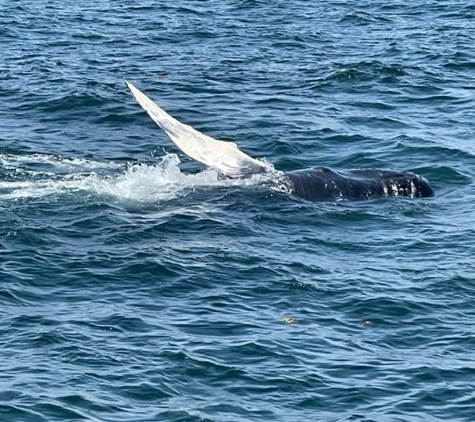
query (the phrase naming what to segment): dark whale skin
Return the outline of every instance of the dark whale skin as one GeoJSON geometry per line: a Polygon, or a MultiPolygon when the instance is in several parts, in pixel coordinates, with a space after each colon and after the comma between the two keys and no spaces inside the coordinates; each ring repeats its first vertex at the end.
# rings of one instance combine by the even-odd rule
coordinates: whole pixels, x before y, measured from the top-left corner
{"type": "Polygon", "coordinates": [[[417,197],[429,197],[435,195],[427,180],[421,176],[411,172],[402,172],[390,170],[372,169],[359,169],[344,171],[335,171],[326,167],[315,167],[309,169],[285,172],[285,176],[289,181],[288,185],[293,194],[302,198],[309,200],[342,199],[369,199],[394,196],[417,197]]]}

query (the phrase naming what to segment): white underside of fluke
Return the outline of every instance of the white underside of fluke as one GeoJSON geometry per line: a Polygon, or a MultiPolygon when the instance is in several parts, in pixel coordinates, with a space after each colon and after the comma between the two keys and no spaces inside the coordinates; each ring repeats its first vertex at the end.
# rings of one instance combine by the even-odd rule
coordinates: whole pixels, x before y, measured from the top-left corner
{"type": "Polygon", "coordinates": [[[253,174],[262,173],[269,170],[265,163],[259,161],[251,157],[240,151],[235,143],[225,141],[217,140],[201,133],[192,127],[182,123],[171,116],[161,108],[132,84],[126,81],[126,84],[139,104],[170,138],[180,150],[190,157],[216,170],[226,176],[232,178],[237,178],[249,176],[253,174]]]}

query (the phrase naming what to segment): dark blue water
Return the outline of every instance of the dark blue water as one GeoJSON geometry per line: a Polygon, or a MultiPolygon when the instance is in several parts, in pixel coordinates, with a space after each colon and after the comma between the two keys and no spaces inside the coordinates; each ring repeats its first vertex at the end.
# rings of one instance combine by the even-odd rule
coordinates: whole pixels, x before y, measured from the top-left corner
{"type": "Polygon", "coordinates": [[[210,0],[206,1],[0,0],[0,421],[8,421],[442,421],[475,421],[475,6],[468,1],[310,1],[210,0]],[[122,80],[132,81],[179,119],[216,138],[234,140],[247,154],[267,160],[283,171],[324,164],[336,169],[376,167],[415,171],[430,180],[436,195],[427,199],[394,198],[368,201],[309,202],[246,182],[226,181],[183,156],[136,104],[122,80]]]}

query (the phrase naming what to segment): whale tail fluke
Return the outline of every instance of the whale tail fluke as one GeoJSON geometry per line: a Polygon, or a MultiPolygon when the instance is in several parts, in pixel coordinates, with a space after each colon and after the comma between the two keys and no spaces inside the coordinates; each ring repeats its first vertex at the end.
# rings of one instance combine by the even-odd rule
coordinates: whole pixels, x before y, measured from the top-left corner
{"type": "Polygon", "coordinates": [[[238,178],[247,177],[253,174],[262,173],[268,171],[268,167],[263,163],[251,157],[240,151],[235,143],[225,141],[217,140],[201,133],[192,127],[182,123],[172,117],[132,84],[126,81],[126,84],[139,104],[162,129],[181,151],[190,157],[216,170],[227,177],[234,178],[238,178]]]}

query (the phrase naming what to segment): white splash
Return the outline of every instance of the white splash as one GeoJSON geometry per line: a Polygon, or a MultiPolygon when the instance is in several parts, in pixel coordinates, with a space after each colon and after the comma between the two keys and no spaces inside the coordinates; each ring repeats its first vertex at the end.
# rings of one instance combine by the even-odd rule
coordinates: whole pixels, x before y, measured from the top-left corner
{"type": "Polygon", "coordinates": [[[180,161],[176,155],[165,155],[157,165],[139,164],[129,165],[123,173],[114,176],[102,177],[95,172],[77,183],[77,190],[87,191],[102,195],[113,196],[119,198],[147,202],[166,201],[185,194],[198,187],[219,185],[220,181],[216,172],[209,170],[194,174],[185,174],[180,171],[179,165],[180,161]]]}
{"type": "Polygon", "coordinates": [[[207,187],[255,185],[266,181],[271,176],[257,175],[247,179],[221,179],[214,170],[208,169],[195,174],[188,174],[181,172],[179,157],[173,154],[167,154],[156,164],[139,163],[126,165],[113,162],[97,162],[92,160],[64,158],[41,154],[35,154],[26,156],[0,155],[0,200],[10,200],[26,198],[33,198],[77,192],[112,197],[119,200],[129,200],[143,202],[154,202],[167,201],[187,194],[195,190],[207,187]],[[5,178],[3,174],[5,169],[10,176],[5,178]],[[43,171],[40,165],[46,165],[47,171],[43,171]],[[38,166],[41,170],[37,171],[38,166]]]}

